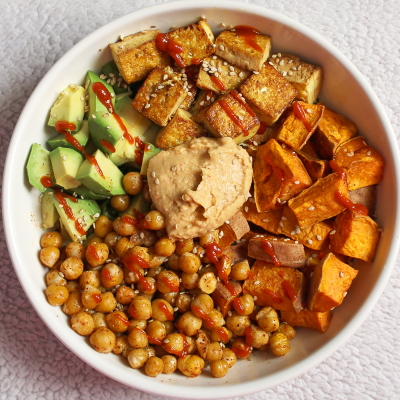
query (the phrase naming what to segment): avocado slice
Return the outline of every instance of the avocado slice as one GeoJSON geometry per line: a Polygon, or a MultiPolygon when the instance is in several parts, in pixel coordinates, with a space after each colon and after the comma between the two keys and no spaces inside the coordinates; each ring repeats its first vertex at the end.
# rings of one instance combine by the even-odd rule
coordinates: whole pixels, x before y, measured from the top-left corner
{"type": "Polygon", "coordinates": [[[53,228],[55,223],[59,220],[59,215],[57,211],[53,201],[54,197],[54,189],[48,188],[44,193],[42,199],[41,205],[42,217],[42,221],[41,228],[46,229],[53,228]]]}
{"type": "Polygon", "coordinates": [[[142,162],[140,174],[146,176],[147,176],[147,172],[148,166],[150,159],[160,152],[162,150],[150,143],[146,143],[144,149],[143,162],[142,162]]]}
{"type": "Polygon", "coordinates": [[[77,173],[84,159],[82,155],[78,151],[68,148],[59,147],[50,153],[50,157],[56,180],[56,183],[66,189],[70,189],[75,188],[81,185],[81,183],[75,179],[77,173]]]}
{"type": "Polygon", "coordinates": [[[100,201],[109,199],[112,195],[106,195],[98,194],[94,192],[85,186],[81,184],[79,187],[69,190],[66,191],[67,193],[76,197],[76,195],[82,199],[96,200],[100,201]]]}
{"type": "MultiPolygon", "coordinates": [[[[75,150],[76,148],[65,139],[65,135],[62,133],[55,137],[50,139],[46,142],[52,150],[54,150],[59,147],[70,148],[75,150]]],[[[78,132],[72,135],[82,146],[85,146],[89,138],[88,121],[83,119],[81,128],[78,132]]]]}
{"type": "Polygon", "coordinates": [[[136,215],[135,214],[134,210],[136,210],[143,214],[145,214],[150,211],[150,204],[144,200],[142,193],[140,193],[134,196],[131,196],[131,199],[129,207],[123,212],[118,212],[119,216],[126,214],[136,215]]]}
{"type": "Polygon", "coordinates": [[[120,94],[128,91],[128,86],[121,76],[117,66],[115,62],[114,61],[110,61],[102,66],[102,71],[104,75],[107,75],[105,79],[107,83],[111,84],[115,92],[115,94],[120,94]]]}
{"type": "Polygon", "coordinates": [[[124,176],[120,170],[104,154],[101,150],[97,150],[93,155],[97,162],[104,176],[104,178],[98,173],[94,165],[87,160],[82,163],[76,176],[76,179],[94,192],[100,194],[109,196],[110,195],[117,195],[126,194],[122,184],[123,176],[124,176]]]}
{"type": "Polygon", "coordinates": [[[50,159],[50,155],[49,151],[43,148],[40,144],[34,143],[31,148],[31,150],[26,167],[30,184],[36,188],[42,193],[47,189],[41,182],[42,177],[48,176],[54,183],[54,175],[53,170],[50,159]]]}
{"type": "Polygon", "coordinates": [[[70,85],[61,92],[50,111],[50,117],[48,123],[49,126],[55,126],[58,121],[67,121],[76,125],[76,129],[73,131],[80,131],[84,117],[85,109],[85,101],[86,91],[83,87],[76,85],[70,85]]]}
{"type": "MultiPolygon", "coordinates": [[[[110,85],[96,74],[89,70],[87,73],[85,87],[88,91],[89,95],[89,111],[90,115],[96,112],[101,112],[105,113],[109,111],[101,102],[97,97],[93,91],[92,87],[93,83],[98,82],[103,83],[106,88],[112,96],[115,95],[114,91],[111,85],[110,85]]],[[[113,107],[115,104],[115,99],[113,96],[112,101],[113,107]]],[[[90,126],[89,129],[90,132],[90,126]]]]}

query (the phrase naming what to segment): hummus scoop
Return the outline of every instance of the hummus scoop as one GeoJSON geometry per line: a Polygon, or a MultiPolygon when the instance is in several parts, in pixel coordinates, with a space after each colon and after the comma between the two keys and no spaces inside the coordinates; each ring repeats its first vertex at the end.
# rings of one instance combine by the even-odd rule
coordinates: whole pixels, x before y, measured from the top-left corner
{"type": "Polygon", "coordinates": [[[202,236],[220,226],[237,212],[250,195],[249,192],[252,180],[252,164],[248,153],[230,138],[212,138],[202,137],[188,141],[181,145],[159,153],[150,160],[147,175],[150,195],[155,206],[166,217],[166,227],[169,237],[175,239],[187,239],[202,236]]]}

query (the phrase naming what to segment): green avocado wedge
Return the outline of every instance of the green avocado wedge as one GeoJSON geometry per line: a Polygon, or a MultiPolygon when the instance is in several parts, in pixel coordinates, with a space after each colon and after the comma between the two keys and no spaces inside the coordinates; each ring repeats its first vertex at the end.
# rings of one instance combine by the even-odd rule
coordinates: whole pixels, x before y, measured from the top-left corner
{"type": "Polygon", "coordinates": [[[51,164],[50,155],[49,151],[43,148],[40,144],[34,143],[31,148],[31,150],[26,167],[30,184],[36,188],[42,193],[47,189],[41,182],[42,177],[49,177],[54,183],[54,176],[53,169],[51,164]]]}

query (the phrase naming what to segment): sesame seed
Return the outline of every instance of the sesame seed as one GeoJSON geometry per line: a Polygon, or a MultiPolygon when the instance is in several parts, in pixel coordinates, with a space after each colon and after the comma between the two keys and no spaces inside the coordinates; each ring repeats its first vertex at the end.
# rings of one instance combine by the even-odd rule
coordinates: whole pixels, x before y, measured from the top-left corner
{"type": "Polygon", "coordinates": [[[154,170],[152,173],[152,177],[155,178],[156,174],[154,170]]]}
{"type": "Polygon", "coordinates": [[[285,227],[284,226],[283,222],[279,222],[279,226],[281,227],[285,227]]]}
{"type": "Polygon", "coordinates": [[[56,118],[58,116],[55,114],[51,114],[51,115],[52,118],[56,118]]]}
{"type": "Polygon", "coordinates": [[[106,129],[111,129],[111,126],[106,126],[106,129]]]}
{"type": "Polygon", "coordinates": [[[168,78],[168,74],[166,74],[163,76],[163,80],[167,80],[168,78]]]}
{"type": "Polygon", "coordinates": [[[221,51],[224,51],[224,47],[225,46],[221,45],[219,47],[221,51]]]}
{"type": "Polygon", "coordinates": [[[268,91],[267,90],[266,86],[265,88],[264,86],[261,90],[261,93],[268,91]]]}
{"type": "Polygon", "coordinates": [[[62,159],[65,161],[67,158],[65,155],[63,157],[62,155],[62,159]]]}
{"type": "Polygon", "coordinates": [[[155,180],[156,185],[157,183],[157,186],[160,182],[158,178],[155,180]]]}
{"type": "Polygon", "coordinates": [[[256,75],[260,73],[257,71],[253,71],[253,75],[254,73],[256,75]]]}
{"type": "Polygon", "coordinates": [[[274,66],[273,62],[270,62],[268,63],[272,66],[274,66]]]}
{"type": "Polygon", "coordinates": [[[284,60],[281,60],[279,63],[279,65],[284,65],[284,60]]]}
{"type": "Polygon", "coordinates": [[[141,232],[139,236],[140,236],[140,237],[142,240],[145,236],[143,232],[141,232]]]}
{"type": "Polygon", "coordinates": [[[63,205],[61,204],[59,204],[59,208],[63,208],[63,205]]]}
{"type": "Polygon", "coordinates": [[[286,70],[285,72],[284,70],[282,73],[282,76],[286,76],[287,74],[286,70]]]}
{"type": "Polygon", "coordinates": [[[297,69],[300,70],[301,69],[301,65],[299,65],[297,69]]]}
{"type": "Polygon", "coordinates": [[[243,121],[243,117],[239,115],[239,117],[238,115],[239,120],[243,121]]]}
{"type": "Polygon", "coordinates": [[[309,211],[313,211],[314,209],[314,207],[312,206],[308,208],[309,211]]]}
{"type": "Polygon", "coordinates": [[[214,76],[218,78],[219,76],[218,72],[214,72],[214,76]]]}
{"type": "Polygon", "coordinates": [[[53,195],[55,193],[51,192],[48,192],[48,195],[53,195]]]}
{"type": "Polygon", "coordinates": [[[291,232],[291,236],[294,236],[296,233],[296,231],[294,230],[292,231],[291,232]]]}
{"type": "Polygon", "coordinates": [[[275,61],[277,65],[278,64],[279,64],[280,59],[278,58],[277,57],[275,61]]]}
{"type": "Polygon", "coordinates": [[[330,233],[330,235],[332,235],[336,233],[335,229],[334,231],[333,229],[330,233]]]}
{"type": "Polygon", "coordinates": [[[77,117],[77,121],[81,121],[81,117],[77,117]]]}
{"type": "Polygon", "coordinates": [[[230,77],[231,76],[235,76],[237,74],[234,72],[229,72],[230,77]]]}
{"type": "Polygon", "coordinates": [[[345,292],[344,295],[345,298],[347,296],[347,292],[345,292]]]}
{"type": "Polygon", "coordinates": [[[321,241],[322,239],[320,235],[316,235],[318,241],[321,241]]]}
{"type": "Polygon", "coordinates": [[[147,103],[144,108],[146,109],[150,108],[150,103],[147,103]]]}
{"type": "Polygon", "coordinates": [[[279,198],[277,198],[278,203],[281,203],[281,199],[279,198]]]}
{"type": "Polygon", "coordinates": [[[292,76],[293,74],[292,70],[291,72],[290,70],[288,73],[289,76],[292,76]]]}
{"type": "Polygon", "coordinates": [[[371,151],[368,151],[367,154],[369,157],[371,155],[371,151]]]}
{"type": "Polygon", "coordinates": [[[272,58],[276,58],[277,56],[277,54],[273,54],[272,57],[272,58]]]}
{"type": "Polygon", "coordinates": [[[260,281],[258,280],[254,282],[254,285],[259,285],[260,283],[260,281]]]}
{"type": "Polygon", "coordinates": [[[292,70],[296,71],[297,70],[296,67],[292,67],[292,70]]]}
{"type": "Polygon", "coordinates": [[[241,73],[240,71],[239,76],[241,79],[244,75],[244,73],[242,72],[241,73]]]}
{"type": "Polygon", "coordinates": [[[301,182],[298,181],[293,182],[297,185],[301,182]]]}
{"type": "Polygon", "coordinates": [[[80,96],[80,100],[83,101],[86,99],[82,96],[81,98],[80,96]]]}
{"type": "Polygon", "coordinates": [[[308,244],[312,245],[311,244],[314,242],[310,239],[308,239],[308,244]]]}
{"type": "Polygon", "coordinates": [[[341,271],[339,275],[342,279],[344,277],[344,273],[342,272],[341,271]]]}
{"type": "Polygon", "coordinates": [[[249,209],[248,208],[246,205],[245,210],[246,214],[247,213],[249,209]]]}

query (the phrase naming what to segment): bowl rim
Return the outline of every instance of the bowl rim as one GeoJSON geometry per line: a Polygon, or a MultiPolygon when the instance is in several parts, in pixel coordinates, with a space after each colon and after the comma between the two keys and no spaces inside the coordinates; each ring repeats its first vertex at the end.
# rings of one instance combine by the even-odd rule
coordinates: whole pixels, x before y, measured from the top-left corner
{"type": "Polygon", "coordinates": [[[189,0],[181,0],[144,7],[120,17],[95,30],[77,43],[56,62],[43,77],[32,93],[21,113],[12,135],[7,153],[3,177],[2,210],[6,241],[11,260],[22,287],[33,307],[52,333],[71,351],[96,370],[121,383],[148,393],[178,398],[209,399],[236,397],[265,390],[297,377],[320,363],[328,357],[348,340],[365,320],[378,300],[388,281],[398,253],[400,232],[400,213],[396,212],[393,235],[385,263],[374,286],[365,302],[341,331],[324,345],[313,353],[297,363],[282,370],[254,380],[231,385],[211,386],[196,386],[194,391],[187,386],[165,384],[154,379],[150,387],[145,379],[128,382],[122,380],[114,373],[77,354],[69,344],[65,342],[62,335],[53,325],[49,316],[40,311],[33,294],[34,288],[30,287],[28,280],[23,274],[11,228],[10,199],[6,194],[10,191],[11,179],[10,173],[17,149],[17,137],[21,132],[21,127],[30,107],[40,95],[41,87],[54,77],[67,59],[71,58],[79,50],[86,47],[96,35],[103,34],[121,24],[125,25],[132,17],[139,18],[154,14],[158,15],[164,11],[216,8],[227,10],[242,10],[249,13],[255,13],[289,27],[308,37],[332,54],[357,82],[375,108],[391,148],[396,185],[396,203],[400,197],[400,155],[396,138],[389,120],[379,99],[366,79],[349,59],[326,39],[316,32],[293,19],[264,7],[235,1],[223,0],[202,0],[201,6],[189,0]]]}

